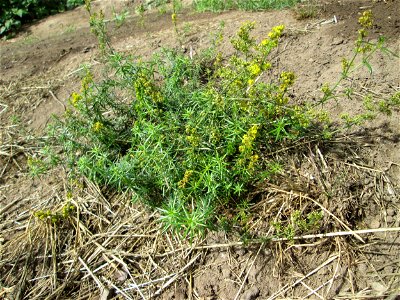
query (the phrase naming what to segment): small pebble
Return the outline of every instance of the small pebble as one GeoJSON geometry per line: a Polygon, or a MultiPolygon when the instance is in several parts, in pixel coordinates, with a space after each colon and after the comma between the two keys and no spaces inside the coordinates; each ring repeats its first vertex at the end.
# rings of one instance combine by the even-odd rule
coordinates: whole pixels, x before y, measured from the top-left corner
{"type": "Polygon", "coordinates": [[[261,265],[254,265],[250,270],[248,276],[248,277],[249,282],[253,282],[253,283],[257,281],[257,278],[260,273],[261,270],[263,266],[261,265]]]}
{"type": "Polygon", "coordinates": [[[371,183],[371,180],[369,178],[365,178],[364,180],[364,184],[365,186],[371,183]]]}
{"type": "Polygon", "coordinates": [[[395,214],[395,209],[391,208],[388,208],[386,212],[388,216],[394,216],[395,214]]]}
{"type": "Polygon", "coordinates": [[[390,274],[394,273],[395,268],[392,266],[386,266],[384,269],[384,274],[390,274]]]}
{"type": "Polygon", "coordinates": [[[226,279],[230,278],[231,274],[231,270],[230,270],[229,266],[224,266],[221,270],[222,275],[224,279],[226,279]]]}
{"type": "Polygon", "coordinates": [[[376,229],[380,228],[380,223],[379,219],[373,219],[370,223],[370,228],[372,229],[376,229]]]}
{"type": "Polygon", "coordinates": [[[253,286],[253,287],[244,292],[241,298],[239,299],[244,300],[252,300],[256,299],[259,295],[260,294],[260,290],[257,287],[253,286]]]}
{"type": "Polygon", "coordinates": [[[333,39],[333,40],[331,44],[332,45],[339,45],[343,43],[345,41],[341,38],[337,38],[333,39]]]}
{"type": "Polygon", "coordinates": [[[371,284],[371,288],[377,292],[380,293],[384,293],[387,289],[384,285],[378,282],[374,282],[372,283],[371,284]]]}
{"type": "Polygon", "coordinates": [[[358,265],[358,270],[361,274],[365,275],[368,269],[368,268],[367,264],[363,263],[358,265]]]}

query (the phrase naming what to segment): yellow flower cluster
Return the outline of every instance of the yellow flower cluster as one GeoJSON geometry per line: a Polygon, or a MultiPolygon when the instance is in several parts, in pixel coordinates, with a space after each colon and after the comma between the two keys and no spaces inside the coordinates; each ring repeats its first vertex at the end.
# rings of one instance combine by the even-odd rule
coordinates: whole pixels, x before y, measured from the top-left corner
{"type": "Polygon", "coordinates": [[[220,67],[222,65],[223,57],[222,53],[220,52],[218,52],[215,58],[214,65],[215,68],[220,67]]]}
{"type": "Polygon", "coordinates": [[[292,72],[282,72],[280,75],[280,83],[281,81],[280,90],[282,91],[286,91],[289,86],[293,85],[293,84],[295,80],[295,74],[292,72]]]}
{"type": "Polygon", "coordinates": [[[82,92],[87,91],[89,87],[89,84],[93,82],[93,75],[88,71],[85,76],[82,80],[81,84],[82,88],[82,92]]]}
{"type": "Polygon", "coordinates": [[[224,104],[224,99],[221,94],[216,91],[215,89],[211,88],[205,92],[205,96],[209,99],[213,101],[217,106],[222,107],[223,107],[225,103],[224,104]]]}
{"type": "Polygon", "coordinates": [[[364,11],[361,17],[360,17],[358,21],[360,25],[364,28],[372,28],[373,24],[373,20],[372,11],[370,10],[366,10],[368,11],[364,11]]]}
{"type": "Polygon", "coordinates": [[[282,36],[283,31],[285,28],[285,26],[283,25],[278,25],[280,26],[276,26],[272,28],[271,32],[268,33],[268,37],[271,39],[277,39],[282,36]]]}
{"type": "Polygon", "coordinates": [[[343,74],[347,73],[350,67],[350,62],[345,58],[343,58],[342,61],[342,72],[343,74]]]}
{"type": "Polygon", "coordinates": [[[185,188],[187,183],[188,183],[190,178],[193,173],[193,171],[191,170],[186,170],[184,176],[178,183],[178,187],[181,188],[185,188]]]}
{"type": "Polygon", "coordinates": [[[251,76],[255,77],[259,75],[261,72],[262,71],[261,68],[258,64],[254,62],[255,63],[250,64],[248,67],[248,71],[249,71],[251,76]]]}
{"type": "Polygon", "coordinates": [[[301,127],[306,128],[310,125],[310,119],[308,115],[311,112],[309,111],[305,112],[303,108],[300,106],[297,105],[293,107],[293,109],[295,118],[296,118],[301,126],[301,127]]]}
{"type": "Polygon", "coordinates": [[[230,40],[234,48],[239,51],[243,53],[248,53],[251,47],[255,44],[255,40],[250,35],[250,31],[254,29],[255,27],[255,22],[244,22],[240,28],[237,34],[238,38],[234,38],[230,40]]]}
{"type": "Polygon", "coordinates": [[[79,102],[82,98],[83,97],[79,94],[75,92],[73,92],[70,99],[71,104],[72,104],[75,108],[79,102]]]}
{"type": "Polygon", "coordinates": [[[53,212],[50,210],[41,210],[34,212],[34,216],[41,220],[42,221],[48,221],[53,224],[55,224],[68,217],[76,210],[75,206],[69,203],[67,203],[67,204],[63,206],[61,213],[53,212]]]}
{"type": "Polygon", "coordinates": [[[357,41],[357,46],[356,51],[359,53],[365,53],[369,52],[372,48],[372,47],[370,44],[366,43],[364,43],[363,38],[367,35],[366,31],[363,30],[365,29],[361,29],[360,31],[359,29],[359,37],[357,41]]]}
{"type": "Polygon", "coordinates": [[[289,86],[293,85],[295,78],[295,76],[293,72],[282,72],[280,76],[280,80],[279,91],[275,96],[275,102],[279,105],[283,105],[289,102],[289,98],[285,96],[285,94],[289,86]]]}
{"type": "Polygon", "coordinates": [[[145,97],[146,96],[150,97],[155,103],[163,102],[163,98],[161,93],[151,81],[143,74],[135,81],[134,85],[137,99],[142,101],[145,97]]]}
{"type": "Polygon", "coordinates": [[[75,206],[73,204],[69,203],[67,203],[67,204],[63,206],[62,211],[61,213],[62,217],[67,218],[65,217],[71,216],[69,215],[75,211],[75,206]]]}
{"type": "Polygon", "coordinates": [[[248,81],[248,85],[251,86],[255,83],[255,80],[253,79],[249,79],[248,81]]]}
{"type": "Polygon", "coordinates": [[[356,43],[356,51],[359,53],[365,53],[370,51],[372,46],[368,43],[364,43],[364,38],[368,36],[368,32],[367,29],[372,28],[373,24],[372,10],[368,10],[363,12],[362,16],[358,19],[359,24],[363,27],[358,31],[358,37],[356,43]]]}
{"type": "Polygon", "coordinates": [[[35,212],[34,215],[36,217],[40,220],[43,221],[48,221],[53,224],[58,223],[60,220],[60,215],[58,214],[56,214],[49,210],[41,210],[35,212]]]}
{"type": "Polygon", "coordinates": [[[95,132],[99,132],[104,126],[105,125],[98,121],[93,125],[92,130],[95,132]]]}
{"type": "Polygon", "coordinates": [[[253,125],[244,136],[243,136],[241,145],[239,146],[239,150],[241,153],[250,152],[251,152],[253,147],[253,143],[257,135],[258,129],[258,125],[253,125]]]}
{"type": "Polygon", "coordinates": [[[91,10],[91,0],[85,0],[85,7],[88,12],[92,11],[91,10]]]}
{"type": "Polygon", "coordinates": [[[263,62],[261,63],[257,60],[253,60],[247,67],[247,71],[250,73],[249,76],[250,77],[247,82],[248,86],[250,87],[254,85],[256,81],[256,78],[263,72],[271,67],[271,64],[268,62],[263,62]]]}
{"type": "Polygon", "coordinates": [[[249,39],[249,32],[255,28],[255,21],[251,22],[247,21],[247,22],[242,23],[242,25],[239,30],[238,32],[238,36],[242,39],[247,40],[249,39]]]}
{"type": "Polygon", "coordinates": [[[185,130],[186,134],[187,134],[186,139],[193,147],[197,147],[199,144],[199,137],[198,137],[196,128],[194,128],[189,125],[187,125],[185,130]]]}
{"type": "Polygon", "coordinates": [[[253,150],[253,143],[256,138],[257,134],[258,133],[259,125],[253,125],[244,136],[243,136],[241,145],[239,146],[239,150],[241,154],[237,161],[237,166],[240,168],[244,168],[250,173],[254,171],[255,169],[256,163],[257,163],[259,159],[259,155],[254,153],[253,150]]]}
{"type": "Polygon", "coordinates": [[[262,40],[260,44],[259,45],[260,48],[264,48],[269,49],[275,48],[278,44],[278,40],[281,36],[285,27],[284,25],[280,25],[272,28],[272,29],[268,34],[268,36],[269,38],[262,40]]]}
{"type": "Polygon", "coordinates": [[[324,97],[328,97],[332,95],[332,91],[328,84],[325,83],[322,87],[321,90],[324,94],[324,97]]]}
{"type": "Polygon", "coordinates": [[[255,154],[250,157],[250,161],[248,166],[248,170],[251,171],[253,171],[255,169],[255,165],[259,158],[260,157],[256,154],[255,154]]]}

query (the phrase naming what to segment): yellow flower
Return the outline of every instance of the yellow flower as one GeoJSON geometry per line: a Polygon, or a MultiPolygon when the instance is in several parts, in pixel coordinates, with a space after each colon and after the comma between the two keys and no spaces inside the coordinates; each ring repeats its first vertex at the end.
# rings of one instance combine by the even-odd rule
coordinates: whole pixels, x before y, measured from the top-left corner
{"type": "Polygon", "coordinates": [[[267,62],[266,62],[261,65],[262,69],[262,70],[266,71],[264,70],[267,70],[271,68],[271,63],[267,62]]]}
{"type": "Polygon", "coordinates": [[[293,85],[295,78],[295,76],[293,72],[282,72],[280,76],[280,79],[281,83],[279,87],[279,88],[282,93],[285,93],[287,90],[289,86],[293,85]]]}
{"type": "Polygon", "coordinates": [[[190,178],[193,173],[193,171],[191,170],[186,170],[184,175],[183,179],[178,182],[178,187],[181,188],[185,188],[186,184],[188,183],[190,178]]]}
{"type": "Polygon", "coordinates": [[[342,61],[342,71],[343,73],[347,72],[350,66],[350,65],[349,61],[345,58],[343,58],[342,61]]]}
{"type": "Polygon", "coordinates": [[[373,22],[372,11],[370,10],[366,10],[368,11],[364,11],[362,15],[359,19],[358,21],[361,26],[365,28],[371,28],[373,26],[373,22]]]}
{"type": "Polygon", "coordinates": [[[250,157],[250,161],[248,166],[248,170],[253,171],[256,163],[258,161],[259,157],[257,154],[255,154],[250,157]]]}
{"type": "Polygon", "coordinates": [[[266,39],[265,39],[261,41],[260,45],[264,47],[268,45],[270,42],[270,40],[266,39]]]}
{"type": "Polygon", "coordinates": [[[104,126],[101,122],[98,121],[93,125],[92,130],[95,132],[99,132],[104,126]]]}
{"type": "Polygon", "coordinates": [[[332,91],[327,83],[326,83],[322,86],[321,90],[324,94],[326,96],[330,96],[332,93],[332,91]]]}
{"type": "Polygon", "coordinates": [[[239,146],[239,150],[242,154],[244,152],[251,151],[252,149],[252,145],[254,140],[255,140],[258,130],[258,125],[253,125],[243,137],[241,146],[239,146]]]}
{"type": "Polygon", "coordinates": [[[293,72],[282,72],[280,76],[280,78],[281,82],[287,86],[289,86],[293,84],[295,79],[295,76],[293,72]]]}
{"type": "Polygon", "coordinates": [[[71,96],[71,100],[70,100],[72,105],[75,107],[76,107],[78,103],[82,98],[83,97],[79,94],[75,92],[73,92],[71,96]]]}
{"type": "Polygon", "coordinates": [[[175,23],[176,23],[177,19],[177,17],[176,13],[173,13],[171,16],[172,22],[175,23]]]}
{"type": "Polygon", "coordinates": [[[261,73],[261,69],[259,65],[256,63],[252,63],[248,68],[249,71],[251,75],[255,77],[259,75],[261,73]]]}
{"type": "Polygon", "coordinates": [[[84,78],[83,78],[81,83],[82,89],[82,91],[86,91],[89,87],[89,84],[93,82],[93,77],[92,75],[88,70],[87,73],[84,78]]]}
{"type": "Polygon", "coordinates": [[[270,48],[270,49],[274,48],[278,45],[277,40],[277,39],[272,40],[268,39],[264,39],[262,42],[261,40],[260,47],[267,48],[267,49],[270,48]]]}
{"type": "Polygon", "coordinates": [[[285,27],[284,25],[278,25],[280,26],[276,26],[272,28],[271,32],[268,33],[268,37],[272,39],[277,39],[281,36],[283,31],[285,27]]]}

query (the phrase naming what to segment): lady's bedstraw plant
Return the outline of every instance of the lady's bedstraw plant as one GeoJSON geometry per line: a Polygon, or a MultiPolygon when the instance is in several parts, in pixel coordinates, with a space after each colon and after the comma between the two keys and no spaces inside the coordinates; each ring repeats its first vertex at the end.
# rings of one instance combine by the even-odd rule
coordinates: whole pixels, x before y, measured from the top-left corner
{"type": "Polygon", "coordinates": [[[89,22],[91,30],[92,33],[97,37],[99,46],[102,56],[106,56],[106,51],[108,51],[112,49],[110,45],[109,38],[107,35],[106,26],[106,24],[104,18],[104,13],[101,9],[99,13],[95,12],[92,12],[91,3],[92,0],[85,0],[85,7],[86,9],[89,14],[89,22]]]}
{"type": "MultiPolygon", "coordinates": [[[[337,90],[341,86],[342,82],[349,78],[351,74],[364,65],[371,74],[373,71],[370,60],[377,51],[380,51],[390,56],[398,57],[397,55],[388,49],[385,45],[385,39],[383,36],[379,36],[377,41],[368,40],[369,31],[373,26],[373,19],[372,10],[364,11],[358,21],[362,28],[358,30],[358,35],[352,57],[350,59],[344,58],[342,60],[342,71],[339,79],[331,88],[327,83],[322,87],[323,97],[318,104],[323,104],[330,100],[344,96],[351,99],[352,93],[352,88],[347,88],[342,92],[338,93],[337,90]]],[[[347,114],[343,114],[342,118],[345,122],[346,128],[361,123],[366,120],[373,119],[377,111],[388,114],[391,114],[391,108],[398,106],[392,100],[382,100],[376,103],[367,96],[364,102],[364,106],[367,112],[351,117],[347,114]]]]}
{"type": "Polygon", "coordinates": [[[323,218],[323,213],[320,211],[313,211],[309,213],[305,216],[303,216],[301,211],[297,210],[292,212],[285,222],[279,221],[272,223],[275,230],[276,237],[281,238],[286,238],[292,240],[297,235],[308,233],[319,230],[320,225],[323,218]]]}
{"type": "MultiPolygon", "coordinates": [[[[177,51],[165,49],[146,62],[112,51],[104,51],[108,63],[102,79],[95,79],[89,69],[83,78],[80,91],[73,93],[70,98],[70,105],[64,117],[56,119],[50,132],[54,138],[54,146],[62,146],[61,162],[68,166],[71,176],[83,175],[102,186],[122,192],[130,192],[135,201],[140,200],[159,210],[166,229],[170,229],[184,237],[191,237],[217,226],[227,224],[226,218],[219,218],[227,208],[242,212],[249,202],[249,192],[261,181],[267,180],[280,170],[280,163],[268,160],[266,154],[277,151],[291,141],[302,139],[318,130],[317,124],[327,125],[327,117],[292,102],[288,94],[295,80],[294,73],[285,71],[275,79],[266,80],[265,72],[274,67],[267,57],[277,47],[285,26],[275,26],[264,40],[258,41],[250,34],[256,23],[245,22],[231,41],[235,53],[224,61],[216,46],[222,37],[218,35],[210,49],[197,56],[189,57],[177,51]]],[[[375,50],[375,45],[364,42],[365,32],[360,34],[356,54],[368,55],[375,50]]],[[[92,22],[100,43],[106,47],[104,26],[96,22],[92,22]]],[[[344,64],[341,81],[345,79],[354,67],[355,57],[344,64]]],[[[334,88],[325,91],[324,103],[333,97],[334,88]]],[[[246,219],[241,212],[240,222],[246,219]]],[[[86,3],[90,12],[90,2],[86,3]]],[[[177,22],[173,14],[172,21],[177,22]]]]}
{"type": "MultiPolygon", "coordinates": [[[[291,104],[287,93],[294,82],[294,75],[290,72],[284,72],[276,80],[266,83],[260,80],[266,70],[272,67],[267,55],[275,49],[284,30],[283,26],[274,27],[264,40],[258,42],[250,35],[255,23],[244,23],[236,36],[230,41],[237,52],[226,61],[222,61],[222,55],[214,51],[216,42],[204,54],[190,58],[176,51],[165,50],[148,62],[142,62],[115,52],[107,52],[111,72],[100,81],[96,81],[89,69],[83,78],[80,91],[72,93],[69,107],[64,117],[56,120],[51,129],[56,145],[61,145],[63,149],[62,161],[69,167],[71,176],[83,175],[103,186],[132,193],[133,197],[159,209],[165,228],[171,229],[184,236],[193,236],[218,225],[218,214],[227,208],[234,208],[247,200],[247,194],[257,182],[273,176],[279,169],[274,162],[263,159],[263,151],[274,150],[287,141],[297,139],[306,135],[313,125],[304,108],[291,104]]],[[[105,29],[100,25],[95,31],[105,29]]]]}
{"type": "Polygon", "coordinates": [[[75,211],[76,207],[70,203],[66,203],[62,208],[60,212],[54,212],[50,210],[41,210],[34,212],[34,216],[40,220],[47,223],[51,225],[56,225],[63,221],[67,220],[75,211]]]}

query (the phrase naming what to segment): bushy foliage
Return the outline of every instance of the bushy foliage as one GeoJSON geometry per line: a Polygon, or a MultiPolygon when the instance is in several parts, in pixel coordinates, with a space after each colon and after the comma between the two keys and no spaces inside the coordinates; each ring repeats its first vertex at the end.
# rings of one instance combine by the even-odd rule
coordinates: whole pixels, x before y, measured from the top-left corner
{"type": "Polygon", "coordinates": [[[84,3],[84,0],[9,0],[2,0],[0,3],[0,36],[6,36],[11,34],[21,27],[22,24],[29,22],[33,20],[42,18],[48,15],[73,8],[84,3]]]}
{"type": "MultiPolygon", "coordinates": [[[[226,225],[227,217],[222,213],[229,209],[236,209],[243,222],[250,199],[249,195],[259,182],[269,180],[281,170],[280,162],[270,160],[268,153],[280,151],[289,144],[309,138],[316,139],[331,138],[332,126],[326,113],[312,109],[335,98],[337,86],[356,68],[357,57],[362,56],[360,64],[369,66],[368,57],[375,51],[385,49],[381,40],[375,43],[365,41],[366,27],[360,31],[353,58],[343,61],[343,71],[337,85],[322,87],[323,96],[320,102],[298,104],[288,95],[296,77],[292,72],[284,71],[274,78],[264,76],[273,66],[267,57],[277,46],[284,29],[283,25],[274,27],[265,39],[258,41],[250,34],[256,23],[245,22],[230,42],[236,53],[226,59],[216,50],[223,37],[219,33],[209,48],[192,57],[176,50],[165,49],[147,62],[113,51],[109,46],[101,13],[93,13],[90,17],[92,30],[98,37],[102,54],[108,64],[100,81],[87,68],[79,91],[72,93],[69,107],[64,116],[55,119],[49,132],[53,144],[44,149],[47,157],[43,162],[35,159],[30,161],[36,173],[40,173],[44,165],[64,164],[72,177],[84,176],[104,187],[133,195],[133,199],[143,201],[159,210],[166,228],[171,229],[183,236],[193,236],[208,229],[226,225]]],[[[297,218],[298,225],[291,231],[309,227],[307,222],[297,218]]],[[[390,110],[398,101],[394,95],[385,107],[390,110]]],[[[344,121],[344,127],[352,125],[355,117],[344,121]]],[[[370,100],[369,105],[371,110],[378,111],[370,100]]],[[[90,13],[90,1],[85,4],[90,13]]],[[[367,21],[371,19],[367,14],[363,14],[367,21]]],[[[177,21],[173,15],[172,21],[175,25],[177,21]]]]}
{"type": "Polygon", "coordinates": [[[280,9],[292,6],[301,1],[298,0],[257,0],[253,1],[241,0],[194,0],[193,4],[196,10],[202,12],[207,11],[211,11],[215,12],[233,9],[248,10],[254,11],[257,10],[276,9],[280,9]]]}
{"type": "Polygon", "coordinates": [[[138,198],[160,209],[167,227],[183,230],[184,236],[211,226],[218,211],[238,204],[257,181],[263,180],[276,171],[276,164],[263,158],[263,152],[276,149],[286,141],[298,139],[308,134],[312,127],[315,117],[308,109],[291,103],[287,93],[295,78],[292,72],[284,72],[275,80],[265,84],[259,80],[263,73],[272,67],[267,55],[277,46],[284,27],[280,26],[274,27],[266,39],[258,42],[250,35],[255,23],[245,23],[231,42],[237,52],[226,61],[211,48],[204,55],[192,59],[177,51],[165,50],[148,63],[140,62],[117,53],[111,53],[111,67],[114,75],[99,83],[95,82],[89,70],[83,79],[81,90],[70,97],[71,106],[63,119],[58,119],[53,132],[66,155],[65,159],[69,168],[100,184],[109,186],[120,191],[131,191],[138,198]]]}

